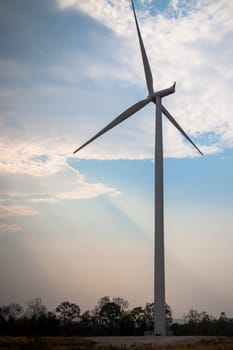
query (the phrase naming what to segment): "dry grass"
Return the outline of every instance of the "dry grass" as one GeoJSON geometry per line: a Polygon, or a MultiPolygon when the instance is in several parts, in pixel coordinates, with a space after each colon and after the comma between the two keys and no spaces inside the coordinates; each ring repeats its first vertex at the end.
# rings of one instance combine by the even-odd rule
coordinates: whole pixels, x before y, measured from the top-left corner
{"type": "Polygon", "coordinates": [[[92,348],[92,342],[88,339],[77,337],[43,337],[37,338],[15,337],[0,337],[0,350],[88,350],[92,348]]]}
{"type": "MultiPolygon", "coordinates": [[[[51,337],[33,338],[29,339],[25,337],[0,337],[0,350],[119,350],[119,348],[112,346],[98,346],[86,338],[74,337],[51,337]]],[[[165,346],[138,345],[129,347],[133,350],[233,350],[233,339],[220,338],[212,342],[202,341],[196,344],[188,345],[179,345],[173,346],[169,345],[165,346]]]]}
{"type": "Polygon", "coordinates": [[[154,346],[149,346],[145,345],[139,346],[134,347],[134,350],[233,350],[233,339],[220,338],[215,341],[200,341],[199,343],[186,345],[174,345],[154,346]]]}

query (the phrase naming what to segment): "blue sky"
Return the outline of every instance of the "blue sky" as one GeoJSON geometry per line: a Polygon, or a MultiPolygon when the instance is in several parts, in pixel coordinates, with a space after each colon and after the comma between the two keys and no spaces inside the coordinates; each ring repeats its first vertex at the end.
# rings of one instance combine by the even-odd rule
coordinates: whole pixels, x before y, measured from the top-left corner
{"type": "MultiPolygon", "coordinates": [[[[41,1],[21,0],[0,2],[0,134],[0,277],[1,283],[0,304],[16,301],[22,303],[39,295],[50,309],[65,299],[78,303],[83,311],[94,306],[99,297],[106,295],[123,297],[129,300],[131,307],[153,300],[153,243],[154,107],[150,105],[74,156],[72,152],[130,105],[147,96],[142,64],[132,14],[128,1],[57,0],[41,1]]],[[[193,308],[218,316],[222,310],[232,317],[233,279],[230,272],[233,264],[232,250],[233,168],[233,132],[232,97],[233,77],[232,60],[233,4],[227,0],[169,1],[134,1],[153,74],[155,90],[166,88],[176,81],[176,93],[164,99],[164,104],[204,153],[201,158],[164,118],[164,147],[166,278],[166,299],[176,318],[193,308]]]]}

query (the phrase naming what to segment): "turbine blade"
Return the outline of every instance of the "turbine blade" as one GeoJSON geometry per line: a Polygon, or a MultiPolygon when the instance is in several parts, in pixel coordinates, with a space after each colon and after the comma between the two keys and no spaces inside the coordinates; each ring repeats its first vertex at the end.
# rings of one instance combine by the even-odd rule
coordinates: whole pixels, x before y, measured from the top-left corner
{"type": "Polygon", "coordinates": [[[141,52],[143,63],[146,80],[147,86],[148,91],[149,95],[153,94],[154,90],[153,89],[153,79],[149,63],[146,53],[145,49],[141,35],[139,26],[136,15],[134,4],[133,0],[131,0],[132,7],[134,15],[137,31],[141,52]]]}
{"type": "Polygon", "coordinates": [[[90,139],[78,148],[72,153],[74,153],[78,152],[80,150],[99,137],[117,125],[125,120],[148,104],[150,101],[151,103],[151,98],[149,97],[145,99],[138,102],[126,110],[117,117],[101,130],[90,139]]]}
{"type": "Polygon", "coordinates": [[[166,108],[162,105],[162,111],[165,115],[170,121],[181,133],[195,148],[202,156],[203,154],[200,150],[189,137],[184,131],[174,118],[173,118],[166,108]]]}

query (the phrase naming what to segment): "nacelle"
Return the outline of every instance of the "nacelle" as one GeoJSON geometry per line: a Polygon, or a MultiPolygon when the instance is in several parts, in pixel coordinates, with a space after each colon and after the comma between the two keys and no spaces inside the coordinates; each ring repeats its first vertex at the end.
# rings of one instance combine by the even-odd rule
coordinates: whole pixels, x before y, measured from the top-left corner
{"type": "Polygon", "coordinates": [[[175,89],[176,83],[175,81],[174,84],[170,87],[166,89],[160,90],[156,92],[155,92],[148,97],[151,97],[151,100],[155,102],[157,96],[161,97],[161,98],[169,95],[175,93],[175,89]]]}

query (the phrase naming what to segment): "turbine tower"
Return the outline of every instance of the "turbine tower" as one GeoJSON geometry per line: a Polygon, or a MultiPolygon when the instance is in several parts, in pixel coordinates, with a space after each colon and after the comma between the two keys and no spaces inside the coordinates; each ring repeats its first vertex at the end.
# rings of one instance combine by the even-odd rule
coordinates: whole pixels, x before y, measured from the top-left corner
{"type": "Polygon", "coordinates": [[[143,63],[146,82],[148,93],[148,97],[134,104],[118,116],[86,142],[73,152],[76,153],[99,137],[131,116],[151,102],[153,102],[156,106],[155,140],[155,195],[155,204],[154,208],[155,212],[155,226],[154,249],[154,335],[166,335],[165,301],[165,286],[164,251],[164,219],[163,188],[163,148],[162,125],[162,114],[164,114],[168,119],[178,130],[195,148],[202,156],[203,154],[168,111],[162,103],[162,98],[175,92],[175,82],[171,87],[158,91],[154,91],[153,84],[153,79],[149,63],[142,38],[134,6],[133,0],[131,0],[132,7],[140,48],[143,63]]]}

